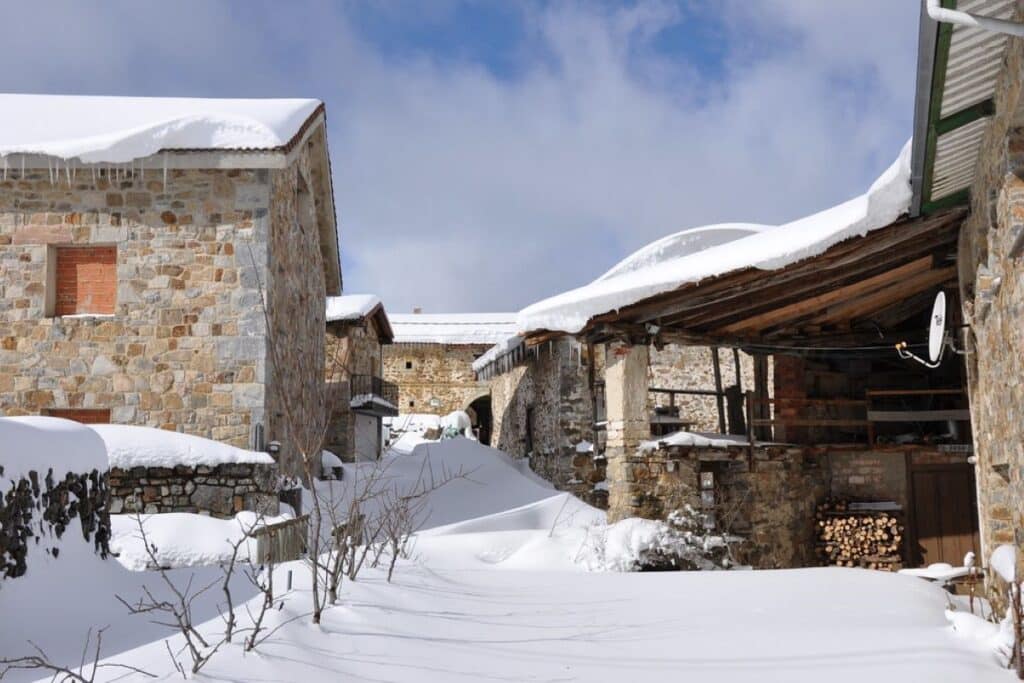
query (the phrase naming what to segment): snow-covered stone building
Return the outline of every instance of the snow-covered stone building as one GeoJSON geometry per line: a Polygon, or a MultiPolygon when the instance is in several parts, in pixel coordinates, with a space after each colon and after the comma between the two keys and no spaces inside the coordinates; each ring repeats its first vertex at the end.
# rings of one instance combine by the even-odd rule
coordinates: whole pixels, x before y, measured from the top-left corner
{"type": "Polygon", "coordinates": [[[146,425],[193,434],[260,451],[278,441],[281,470],[294,475],[298,450],[323,432],[325,296],[341,293],[341,276],[323,105],[317,100],[240,100],[4,95],[0,96],[0,376],[0,415],[49,414],[89,422],[146,425]]]}
{"type": "Polygon", "coordinates": [[[326,355],[325,372],[328,425],[325,449],[347,462],[379,459],[382,451],[382,418],[397,416],[398,386],[383,379],[383,348],[392,342],[393,334],[388,317],[379,298],[372,295],[346,295],[327,298],[326,325],[326,355]]]}
{"type": "Polygon", "coordinates": [[[494,345],[515,334],[515,313],[504,313],[414,314],[391,314],[390,319],[394,334],[394,343],[384,348],[384,378],[399,386],[399,411],[403,414],[426,414],[443,415],[460,410],[468,412],[483,443],[490,443],[491,421],[490,390],[486,382],[477,379],[472,368],[474,361],[494,345]]]}

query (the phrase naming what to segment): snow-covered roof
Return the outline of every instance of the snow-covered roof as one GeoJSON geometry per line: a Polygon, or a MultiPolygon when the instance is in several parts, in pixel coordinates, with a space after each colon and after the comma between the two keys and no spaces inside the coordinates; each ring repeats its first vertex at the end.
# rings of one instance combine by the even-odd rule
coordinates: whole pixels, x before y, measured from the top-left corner
{"type": "Polygon", "coordinates": [[[331,322],[345,320],[357,320],[365,317],[374,311],[381,304],[381,300],[376,295],[368,294],[347,295],[327,297],[326,304],[326,321],[331,322]]]}
{"type": "Polygon", "coordinates": [[[379,297],[371,294],[352,294],[339,296],[327,297],[325,319],[327,323],[339,323],[360,321],[371,316],[377,325],[378,340],[382,343],[391,343],[393,339],[393,331],[390,320],[379,297]]]}
{"type": "Polygon", "coordinates": [[[317,99],[219,99],[0,94],[0,157],[12,154],[37,154],[90,163],[123,163],[150,156],[162,150],[276,150],[287,146],[303,129],[305,125],[323,105],[317,99]]]}
{"type": "Polygon", "coordinates": [[[678,234],[667,239],[674,248],[660,249],[661,240],[639,251],[607,274],[587,285],[532,304],[518,314],[516,326],[520,334],[546,330],[575,334],[581,331],[594,316],[617,310],[682,286],[747,268],[774,270],[822,253],[837,243],[889,225],[908,211],[912,196],[910,182],[910,142],[907,142],[897,159],[871,186],[865,194],[828,209],[777,227],[754,231],[748,235],[694,252],[675,248],[682,245],[678,234]]]}
{"type": "Polygon", "coordinates": [[[516,313],[468,313],[466,314],[405,314],[391,315],[389,318],[395,334],[394,339],[395,343],[423,343],[465,345],[491,345],[507,339],[516,333],[516,313]]]}
{"type": "Polygon", "coordinates": [[[208,466],[239,463],[272,464],[275,460],[266,453],[245,450],[231,445],[197,436],[149,427],[139,426],[100,424],[90,426],[105,444],[110,467],[125,469],[140,467],[208,466]]]}

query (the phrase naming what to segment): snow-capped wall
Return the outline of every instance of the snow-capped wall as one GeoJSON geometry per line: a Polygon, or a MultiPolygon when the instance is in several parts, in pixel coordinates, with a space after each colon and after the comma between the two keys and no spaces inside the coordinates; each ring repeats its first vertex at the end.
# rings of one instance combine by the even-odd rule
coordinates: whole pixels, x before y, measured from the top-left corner
{"type": "Polygon", "coordinates": [[[0,563],[0,579],[13,579],[24,575],[35,565],[57,561],[63,555],[66,563],[85,552],[93,552],[105,558],[109,550],[110,527],[107,507],[108,494],[106,480],[107,460],[104,444],[91,430],[77,423],[50,417],[0,418],[0,563]]]}

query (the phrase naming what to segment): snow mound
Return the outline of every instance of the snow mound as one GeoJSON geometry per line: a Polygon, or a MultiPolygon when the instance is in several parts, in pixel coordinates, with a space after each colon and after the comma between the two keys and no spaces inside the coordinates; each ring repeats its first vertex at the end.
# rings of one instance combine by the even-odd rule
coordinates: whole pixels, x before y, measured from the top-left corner
{"type": "MultiPolygon", "coordinates": [[[[232,545],[258,526],[277,523],[293,518],[291,513],[261,518],[254,512],[239,512],[233,519],[222,519],[191,513],[165,513],[140,516],[146,538],[156,549],[155,554],[160,566],[175,568],[210,566],[229,561],[232,553],[232,545]]],[[[142,535],[138,526],[139,519],[134,515],[111,515],[112,535],[110,547],[118,555],[117,561],[126,568],[135,571],[150,569],[151,561],[142,542],[142,535]]],[[[241,545],[237,560],[243,563],[256,549],[256,540],[249,539],[241,545]]]]}
{"type": "Polygon", "coordinates": [[[720,448],[749,445],[747,439],[741,436],[706,433],[695,433],[684,431],[678,431],[660,438],[642,442],[640,448],[645,451],[654,450],[661,447],[670,446],[686,446],[720,448]]]}
{"type": "Polygon", "coordinates": [[[0,484],[6,486],[8,482],[19,480],[33,470],[45,477],[46,472],[52,468],[54,480],[63,479],[69,472],[81,474],[95,469],[102,472],[108,470],[107,451],[103,441],[89,428],[76,422],[58,418],[38,416],[0,418],[0,465],[3,469],[0,484]]]}
{"type": "Polygon", "coordinates": [[[893,164],[876,180],[865,194],[831,208],[798,220],[692,253],[671,240],[680,240],[678,235],[668,238],[666,258],[662,259],[656,242],[628,259],[621,272],[616,273],[616,268],[590,284],[532,304],[518,314],[516,327],[520,334],[542,330],[560,331],[575,335],[594,316],[634,304],[649,297],[676,289],[683,285],[747,268],[773,270],[822,253],[835,244],[890,224],[908,211],[912,196],[910,184],[910,144],[909,140],[893,164]],[[678,257],[667,257],[678,252],[678,257]]]}
{"type": "Polygon", "coordinates": [[[250,451],[197,436],[142,426],[114,425],[91,425],[105,444],[110,466],[125,469],[136,467],[173,467],[179,465],[191,467],[241,463],[260,464],[273,464],[274,460],[269,454],[250,451]]]}
{"type": "Polygon", "coordinates": [[[345,320],[358,320],[367,316],[376,308],[381,305],[381,300],[376,295],[366,294],[352,294],[354,295],[332,296],[326,298],[326,322],[331,322],[345,320]]]}
{"type": "Polygon", "coordinates": [[[460,434],[468,438],[474,438],[471,419],[465,411],[460,410],[449,413],[442,418],[441,423],[445,431],[451,433],[460,434]]]}
{"type": "Polygon", "coordinates": [[[640,249],[618,263],[597,279],[598,282],[647,268],[669,260],[676,259],[706,250],[774,227],[760,224],[726,223],[687,229],[660,239],[640,249]]]}
{"type": "Polygon", "coordinates": [[[990,567],[1001,576],[1003,580],[1009,583],[1014,583],[1016,579],[1017,552],[1015,546],[1004,544],[996,548],[992,553],[990,557],[990,567]]]}
{"type": "Polygon", "coordinates": [[[39,154],[91,163],[123,163],[150,156],[162,150],[230,149],[263,150],[280,148],[287,144],[321,105],[317,99],[219,99],[0,94],[0,157],[12,154],[39,154]]]}

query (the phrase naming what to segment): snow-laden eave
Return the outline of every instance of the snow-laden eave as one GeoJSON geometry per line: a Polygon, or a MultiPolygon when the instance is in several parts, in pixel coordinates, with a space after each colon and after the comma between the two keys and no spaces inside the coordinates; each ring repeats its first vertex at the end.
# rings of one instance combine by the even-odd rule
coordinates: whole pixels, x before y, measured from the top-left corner
{"type": "Polygon", "coordinates": [[[699,284],[704,281],[747,269],[776,270],[819,255],[839,243],[889,225],[908,212],[912,196],[909,179],[911,142],[907,142],[895,162],[880,176],[866,193],[838,205],[778,227],[766,230],[695,253],[661,262],[617,277],[602,279],[533,304],[522,310],[517,317],[518,334],[536,338],[549,333],[577,334],[585,330],[597,316],[611,314],[654,297],[699,284]]]}
{"type": "MultiPolygon", "coordinates": [[[[239,169],[246,168],[285,168],[294,161],[296,153],[317,128],[326,125],[326,106],[318,100],[296,100],[296,110],[275,126],[254,116],[218,110],[213,104],[207,112],[198,106],[195,113],[153,119],[141,124],[90,135],[21,142],[6,141],[0,134],[0,168],[16,174],[19,169],[56,168],[60,170],[103,167],[122,167],[142,172],[181,168],[239,169]],[[225,143],[181,144],[177,140],[221,140],[225,143]],[[229,140],[252,141],[234,145],[229,140]]],[[[128,101],[152,99],[157,102],[162,98],[124,98],[128,101]]],[[[0,95],[0,106],[6,97],[33,97],[0,95]]],[[[109,98],[113,107],[120,98],[109,98]]],[[[66,97],[73,106],[76,97],[66,97]]],[[[0,112],[0,125],[5,120],[0,112]]]]}

